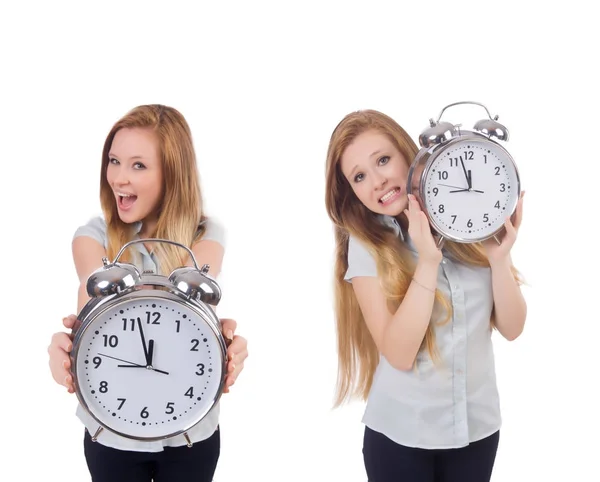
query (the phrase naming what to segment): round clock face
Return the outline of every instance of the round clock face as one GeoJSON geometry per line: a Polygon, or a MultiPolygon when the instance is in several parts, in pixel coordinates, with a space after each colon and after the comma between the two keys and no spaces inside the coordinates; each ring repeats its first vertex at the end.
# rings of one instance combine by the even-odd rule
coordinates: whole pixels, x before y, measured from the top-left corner
{"type": "Polygon", "coordinates": [[[218,396],[223,368],[223,352],[219,340],[209,325],[194,309],[172,300],[155,297],[140,297],[122,300],[108,308],[87,326],[79,341],[76,356],[76,373],[79,390],[88,409],[99,422],[121,435],[142,439],[156,439],[176,434],[191,427],[207,414],[218,396]]]}
{"type": "Polygon", "coordinates": [[[423,191],[426,208],[434,228],[441,234],[451,239],[461,242],[473,242],[488,238],[501,228],[506,218],[512,214],[518,200],[519,192],[519,180],[518,173],[510,156],[503,148],[492,142],[470,138],[451,143],[433,159],[424,179],[423,191]]]}

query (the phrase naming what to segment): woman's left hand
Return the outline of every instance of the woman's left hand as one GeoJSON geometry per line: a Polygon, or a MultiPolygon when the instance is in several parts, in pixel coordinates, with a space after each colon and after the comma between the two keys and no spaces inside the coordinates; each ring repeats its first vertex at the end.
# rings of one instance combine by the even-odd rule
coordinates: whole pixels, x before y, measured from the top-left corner
{"type": "Polygon", "coordinates": [[[523,200],[525,192],[522,191],[513,216],[507,218],[504,224],[505,229],[499,244],[493,237],[482,242],[482,244],[488,258],[492,262],[500,260],[508,257],[513,246],[517,238],[518,230],[521,224],[523,212],[523,200]]]}
{"type": "Polygon", "coordinates": [[[232,319],[221,319],[222,331],[225,338],[231,342],[227,350],[227,356],[228,360],[227,367],[227,375],[223,393],[229,393],[229,389],[235,382],[240,373],[243,369],[245,360],[248,355],[247,344],[247,340],[240,336],[234,334],[238,323],[232,319]]]}

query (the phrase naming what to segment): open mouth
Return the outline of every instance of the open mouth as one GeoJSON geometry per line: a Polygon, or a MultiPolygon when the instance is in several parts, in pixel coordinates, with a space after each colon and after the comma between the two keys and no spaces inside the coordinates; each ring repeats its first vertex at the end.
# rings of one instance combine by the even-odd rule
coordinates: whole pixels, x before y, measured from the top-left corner
{"type": "Polygon", "coordinates": [[[392,189],[382,196],[378,201],[381,204],[388,204],[393,201],[397,199],[401,194],[402,190],[398,187],[392,189]]]}
{"type": "Polygon", "coordinates": [[[127,210],[131,208],[137,199],[137,196],[131,194],[121,193],[117,192],[118,207],[122,210],[127,210]]]}

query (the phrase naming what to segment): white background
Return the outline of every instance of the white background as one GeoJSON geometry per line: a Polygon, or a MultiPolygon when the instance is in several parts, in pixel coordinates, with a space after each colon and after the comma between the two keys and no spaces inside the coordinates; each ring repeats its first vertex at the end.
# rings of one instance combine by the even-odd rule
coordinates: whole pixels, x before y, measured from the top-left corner
{"type": "MultiPolygon", "coordinates": [[[[161,103],[177,107],[189,121],[194,135],[207,211],[226,225],[228,240],[222,283],[224,294],[220,314],[237,318],[240,332],[249,339],[250,355],[242,376],[222,402],[222,452],[215,481],[363,481],[361,402],[332,411],[336,364],[332,293],[333,236],[324,205],[325,156],[330,133],[345,114],[360,108],[376,108],[392,116],[416,138],[445,105],[461,100],[482,101],[512,133],[506,146],[517,161],[525,191],[525,217],[513,258],[530,283],[524,290],[530,308],[525,333],[512,344],[495,335],[498,377],[504,421],[493,481],[593,480],[597,470],[598,429],[598,375],[597,244],[598,188],[598,40],[589,2],[412,2],[410,7],[398,2],[202,2],[101,2],[5,2],[0,9],[1,276],[2,350],[1,444],[2,472],[13,472],[12,480],[89,480],[82,449],[83,430],[74,416],[76,398],[54,383],[48,370],[46,349],[52,333],[61,329],[61,318],[75,310],[77,283],[69,246],[75,228],[100,212],[98,193],[100,158],[104,139],[113,123],[131,108],[142,103],[161,103]]],[[[486,115],[482,108],[451,108],[443,117],[467,127],[486,115]]]]}

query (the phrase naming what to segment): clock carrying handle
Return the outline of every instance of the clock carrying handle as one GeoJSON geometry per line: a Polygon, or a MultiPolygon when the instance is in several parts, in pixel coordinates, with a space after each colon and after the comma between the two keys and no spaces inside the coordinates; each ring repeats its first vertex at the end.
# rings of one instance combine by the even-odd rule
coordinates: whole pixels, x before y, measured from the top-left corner
{"type": "Polygon", "coordinates": [[[436,123],[440,123],[439,122],[445,110],[451,107],[458,105],[465,104],[469,104],[478,105],[482,107],[486,110],[486,112],[491,120],[498,120],[499,116],[497,114],[493,119],[487,108],[482,104],[478,102],[470,101],[460,101],[462,102],[458,102],[450,104],[443,108],[439,115],[437,120],[436,123]]]}
{"type": "Polygon", "coordinates": [[[195,269],[200,270],[198,266],[194,255],[192,251],[187,247],[177,242],[172,241],[163,239],[153,238],[147,238],[143,239],[139,239],[131,241],[127,243],[121,248],[116,257],[113,263],[116,263],[124,251],[130,246],[137,243],[157,242],[162,243],[171,244],[182,248],[186,250],[189,254],[193,262],[195,269]]]}

